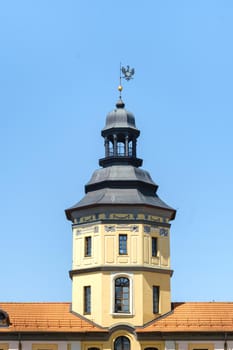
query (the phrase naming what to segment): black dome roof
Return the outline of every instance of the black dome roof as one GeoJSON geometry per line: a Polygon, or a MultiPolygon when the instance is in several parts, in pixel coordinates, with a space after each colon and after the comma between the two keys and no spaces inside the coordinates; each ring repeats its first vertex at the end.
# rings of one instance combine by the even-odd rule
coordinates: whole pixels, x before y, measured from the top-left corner
{"type": "Polygon", "coordinates": [[[112,111],[107,114],[106,120],[106,124],[103,130],[103,131],[108,129],[115,128],[130,128],[137,129],[136,127],[135,118],[133,114],[125,109],[125,105],[123,101],[119,100],[116,104],[116,108],[112,111]]]}

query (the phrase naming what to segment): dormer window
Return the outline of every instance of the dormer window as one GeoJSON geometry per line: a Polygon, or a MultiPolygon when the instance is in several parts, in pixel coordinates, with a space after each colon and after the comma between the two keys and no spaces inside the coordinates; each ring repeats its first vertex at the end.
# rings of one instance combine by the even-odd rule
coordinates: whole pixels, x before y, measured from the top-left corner
{"type": "Polygon", "coordinates": [[[0,327],[8,327],[10,323],[8,314],[5,311],[1,310],[0,311],[0,327]]]}

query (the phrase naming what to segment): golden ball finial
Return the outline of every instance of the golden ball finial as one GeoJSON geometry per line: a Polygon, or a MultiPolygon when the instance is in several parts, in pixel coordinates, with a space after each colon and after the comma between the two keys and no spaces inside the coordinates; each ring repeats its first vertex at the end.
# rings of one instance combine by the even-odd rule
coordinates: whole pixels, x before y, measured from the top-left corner
{"type": "Polygon", "coordinates": [[[120,91],[120,93],[123,89],[122,85],[119,85],[118,87],[118,91],[120,91]]]}

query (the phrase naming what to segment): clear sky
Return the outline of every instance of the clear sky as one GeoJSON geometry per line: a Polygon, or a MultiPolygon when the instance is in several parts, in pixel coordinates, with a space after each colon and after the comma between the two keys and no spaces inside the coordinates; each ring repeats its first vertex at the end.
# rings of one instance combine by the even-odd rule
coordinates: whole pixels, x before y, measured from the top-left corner
{"type": "Polygon", "coordinates": [[[127,108],[134,113],[141,135],[138,141],[138,156],[144,159],[143,168],[148,170],[159,187],[158,195],[178,211],[171,230],[171,259],[174,272],[172,279],[172,301],[233,301],[233,224],[232,220],[233,202],[233,44],[233,0],[148,0],[144,1],[76,0],[20,0],[9,0],[0,2],[0,107],[1,129],[0,234],[1,265],[0,272],[0,301],[71,301],[71,282],[68,275],[72,262],[71,227],[64,214],[64,210],[79,201],[84,194],[84,187],[104,153],[103,139],[99,134],[104,125],[106,114],[113,109],[118,97],[117,89],[120,63],[134,67],[136,72],[134,80],[124,85],[123,98],[127,108]]]}

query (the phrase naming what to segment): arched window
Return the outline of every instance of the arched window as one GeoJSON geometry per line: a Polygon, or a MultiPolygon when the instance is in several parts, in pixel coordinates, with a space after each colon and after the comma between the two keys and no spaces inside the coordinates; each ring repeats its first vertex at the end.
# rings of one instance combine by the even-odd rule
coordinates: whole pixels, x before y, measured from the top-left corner
{"type": "Polygon", "coordinates": [[[97,347],[89,347],[88,350],[101,350],[97,347]]]}
{"type": "Polygon", "coordinates": [[[147,347],[143,350],[158,350],[158,348],[154,347],[147,347]]]}
{"type": "Polygon", "coordinates": [[[120,277],[116,279],[115,280],[115,305],[114,309],[115,313],[128,313],[130,312],[130,308],[129,287],[129,279],[125,277],[120,277]]]}
{"type": "Polygon", "coordinates": [[[114,346],[114,350],[130,350],[130,342],[128,338],[124,336],[122,336],[118,337],[115,341],[114,346]]]}

